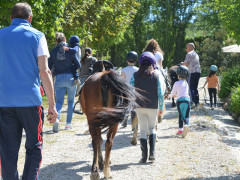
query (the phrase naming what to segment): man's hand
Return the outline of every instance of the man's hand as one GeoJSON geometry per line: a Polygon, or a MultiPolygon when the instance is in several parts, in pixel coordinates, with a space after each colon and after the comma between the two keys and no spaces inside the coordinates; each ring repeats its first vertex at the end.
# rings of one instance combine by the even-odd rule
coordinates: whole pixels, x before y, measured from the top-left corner
{"type": "Polygon", "coordinates": [[[57,119],[58,114],[55,106],[49,106],[47,120],[51,123],[55,123],[57,119]]]}

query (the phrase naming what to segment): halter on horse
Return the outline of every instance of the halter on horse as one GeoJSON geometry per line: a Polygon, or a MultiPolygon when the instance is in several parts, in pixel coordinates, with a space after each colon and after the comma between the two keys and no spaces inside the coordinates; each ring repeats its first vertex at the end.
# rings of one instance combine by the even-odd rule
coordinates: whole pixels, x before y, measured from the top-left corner
{"type": "Polygon", "coordinates": [[[94,156],[93,160],[91,178],[92,180],[99,179],[99,169],[103,170],[105,178],[111,178],[110,161],[110,154],[113,144],[113,139],[117,132],[119,123],[124,120],[125,114],[129,114],[129,113],[136,105],[135,101],[137,97],[141,96],[135,91],[133,87],[128,84],[123,78],[112,70],[113,66],[109,62],[105,61],[99,61],[94,64],[93,69],[95,73],[86,80],[84,85],[80,93],[80,100],[82,107],[83,111],[87,117],[89,127],[89,131],[91,135],[92,139],[92,144],[94,152],[94,156]],[[108,129],[107,140],[105,146],[105,162],[104,164],[102,153],[102,146],[103,140],[101,136],[103,129],[105,133],[108,129]]]}

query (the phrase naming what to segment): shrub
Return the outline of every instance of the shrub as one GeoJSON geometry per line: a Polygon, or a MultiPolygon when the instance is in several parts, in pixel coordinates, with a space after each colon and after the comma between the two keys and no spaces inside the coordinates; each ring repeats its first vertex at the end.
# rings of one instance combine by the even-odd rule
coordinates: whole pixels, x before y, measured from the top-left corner
{"type": "Polygon", "coordinates": [[[236,87],[232,88],[231,102],[230,109],[230,110],[238,115],[240,114],[240,107],[239,109],[240,105],[240,84],[236,87]]]}
{"type": "Polygon", "coordinates": [[[229,95],[232,89],[232,88],[237,87],[240,83],[240,66],[237,66],[231,69],[228,69],[228,70],[222,73],[222,77],[220,79],[220,87],[221,87],[220,91],[218,95],[222,100],[225,100],[229,95]]]}

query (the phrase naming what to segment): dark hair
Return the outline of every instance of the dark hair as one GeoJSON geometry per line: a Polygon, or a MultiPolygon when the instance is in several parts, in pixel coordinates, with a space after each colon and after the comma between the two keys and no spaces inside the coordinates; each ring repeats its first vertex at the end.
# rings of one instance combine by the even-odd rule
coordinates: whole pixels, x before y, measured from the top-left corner
{"type": "Polygon", "coordinates": [[[143,63],[145,64],[141,64],[139,70],[137,71],[137,75],[142,76],[140,77],[145,77],[153,75],[152,74],[152,69],[151,71],[152,64],[150,63],[143,63]]]}
{"type": "Polygon", "coordinates": [[[84,64],[85,64],[86,59],[90,56],[92,55],[92,49],[90,48],[86,48],[85,51],[85,53],[82,59],[81,58],[81,63],[84,64]]]}
{"type": "Polygon", "coordinates": [[[29,17],[33,15],[32,12],[31,6],[27,3],[17,3],[17,5],[16,3],[12,9],[12,13],[11,15],[12,19],[16,18],[20,18],[23,19],[28,20],[29,17]]]}
{"type": "Polygon", "coordinates": [[[147,44],[143,50],[143,52],[149,51],[153,53],[155,56],[156,51],[157,52],[163,53],[161,54],[164,55],[164,53],[160,47],[158,43],[155,39],[150,39],[147,44]]]}
{"type": "Polygon", "coordinates": [[[57,31],[55,35],[56,37],[56,42],[59,43],[64,42],[65,38],[65,37],[64,33],[58,32],[57,31]]]}
{"type": "Polygon", "coordinates": [[[216,71],[211,71],[211,69],[208,75],[208,77],[212,77],[215,73],[216,75],[216,71]]]}

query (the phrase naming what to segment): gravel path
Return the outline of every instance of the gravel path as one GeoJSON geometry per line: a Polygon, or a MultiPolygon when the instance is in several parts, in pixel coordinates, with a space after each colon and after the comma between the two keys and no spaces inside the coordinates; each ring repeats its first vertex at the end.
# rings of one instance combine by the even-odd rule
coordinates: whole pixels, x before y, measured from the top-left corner
{"type": "MultiPolygon", "coordinates": [[[[143,165],[138,163],[141,157],[141,152],[139,142],[135,147],[130,144],[132,133],[130,124],[125,128],[120,128],[114,140],[114,146],[111,155],[111,169],[114,180],[156,180],[165,179],[169,180],[182,179],[212,179],[216,180],[235,179],[240,179],[240,127],[221,107],[211,110],[206,104],[202,104],[198,109],[191,110],[190,131],[185,139],[179,138],[175,136],[178,128],[178,114],[176,108],[171,108],[171,103],[168,99],[166,102],[166,111],[162,123],[158,125],[158,130],[157,134],[160,141],[156,143],[156,161],[153,163],[148,163],[143,165]]],[[[93,155],[90,135],[85,133],[88,128],[85,116],[75,114],[73,121],[74,129],[67,131],[63,130],[65,122],[61,122],[61,126],[62,130],[56,134],[51,133],[52,128],[46,121],[44,127],[44,137],[43,160],[40,175],[40,180],[80,180],[89,179],[93,155]]],[[[24,156],[20,156],[18,166],[21,175],[24,161],[24,156]]],[[[20,155],[24,155],[24,144],[21,145],[20,155]]],[[[106,139],[106,134],[103,134],[104,144],[106,139]]],[[[101,171],[100,175],[103,180],[103,172],[101,171]]]]}

